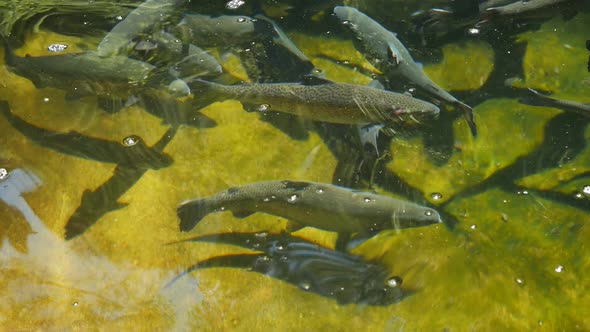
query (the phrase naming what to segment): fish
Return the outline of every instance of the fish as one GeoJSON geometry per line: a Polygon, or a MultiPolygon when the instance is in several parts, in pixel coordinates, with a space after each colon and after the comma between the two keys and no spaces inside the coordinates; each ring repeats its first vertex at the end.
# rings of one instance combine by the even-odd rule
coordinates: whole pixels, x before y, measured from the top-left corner
{"type": "Polygon", "coordinates": [[[286,180],[275,180],[253,183],[240,187],[230,188],[210,197],[191,200],[181,203],[177,209],[181,231],[190,231],[207,215],[214,212],[231,211],[236,218],[243,218],[257,212],[261,212],[278,216],[288,219],[292,222],[293,228],[309,226],[319,229],[341,233],[358,234],[362,237],[368,237],[382,230],[425,226],[442,222],[439,214],[436,210],[406,201],[382,195],[359,191],[324,183],[286,180]]]}
{"type": "Polygon", "coordinates": [[[563,10],[567,17],[576,13],[575,5],[584,3],[582,0],[529,0],[527,1],[513,1],[509,3],[500,3],[494,6],[488,7],[481,11],[481,19],[475,26],[480,26],[495,20],[534,17],[551,17],[563,10]],[[572,10],[571,14],[567,12],[572,10]]]}
{"type": "Polygon", "coordinates": [[[232,47],[238,45],[243,45],[249,43],[255,39],[256,31],[253,18],[247,16],[229,15],[213,16],[198,14],[185,14],[182,19],[175,28],[175,33],[186,43],[191,43],[200,47],[232,47]]]}
{"type": "Polygon", "coordinates": [[[141,33],[154,28],[154,26],[165,21],[177,11],[182,6],[186,4],[189,0],[147,0],[139,5],[137,8],[132,11],[107,34],[99,44],[97,48],[97,54],[101,57],[110,57],[122,54],[127,54],[127,49],[134,39],[141,33]]]}
{"type": "Polygon", "coordinates": [[[460,101],[432,81],[424,72],[421,65],[414,60],[409,52],[393,32],[389,31],[369,17],[355,8],[343,6],[335,6],[334,13],[344,25],[350,28],[356,34],[355,45],[361,49],[368,61],[376,67],[390,80],[394,80],[398,77],[403,77],[430,95],[463,110],[465,119],[473,136],[477,136],[477,129],[472,110],[469,106],[460,101]]]}
{"type": "Polygon", "coordinates": [[[230,99],[240,100],[247,110],[284,112],[297,115],[311,120],[343,124],[398,123],[418,122],[437,117],[440,109],[433,104],[405,95],[361,85],[345,83],[337,83],[317,77],[308,76],[303,83],[270,83],[233,85],[229,86],[197,79],[188,83],[191,89],[202,95],[208,94],[211,101],[230,99]]]}
{"type": "Polygon", "coordinates": [[[67,99],[75,99],[91,95],[125,97],[132,95],[148,83],[150,79],[156,77],[156,67],[148,63],[123,56],[114,56],[107,59],[101,57],[93,51],[63,54],[50,56],[20,57],[15,54],[9,45],[5,42],[5,61],[9,70],[20,76],[27,78],[39,89],[49,87],[65,90],[67,99]]]}
{"type": "Polygon", "coordinates": [[[384,265],[374,262],[370,262],[361,257],[323,247],[307,240],[286,234],[252,233],[221,233],[193,238],[180,241],[224,243],[235,245],[260,252],[255,254],[242,254],[219,256],[209,258],[191,266],[173,279],[166,287],[170,286],[180,278],[195,270],[216,267],[243,268],[287,282],[298,287],[304,291],[311,292],[329,298],[335,299],[339,305],[352,304],[387,305],[399,302],[413,292],[402,288],[403,279],[398,276],[391,276],[389,272],[384,265]]]}
{"type": "Polygon", "coordinates": [[[179,78],[199,77],[208,76],[214,76],[222,74],[223,70],[221,65],[216,58],[211,55],[206,51],[195,45],[189,44],[187,48],[187,55],[185,56],[179,61],[173,64],[170,68],[172,76],[179,78]]]}
{"type": "Polygon", "coordinates": [[[85,136],[79,133],[73,131],[66,133],[61,133],[38,127],[23,120],[11,112],[7,102],[0,100],[0,112],[11,125],[22,134],[34,142],[46,148],[62,153],[86,159],[123,165],[130,167],[158,169],[170,166],[173,162],[172,158],[168,155],[160,151],[147,147],[140,137],[133,135],[129,136],[118,142],[85,136]]]}
{"type": "MultiPolygon", "coordinates": [[[[138,168],[121,165],[117,165],[112,176],[95,190],[87,190],[83,193],[80,205],[70,217],[65,227],[65,239],[70,240],[81,235],[102,218],[107,213],[118,210],[127,206],[127,203],[121,203],[117,200],[134,185],[147,172],[148,168],[138,168]]],[[[174,137],[178,127],[171,127],[153,147],[154,150],[161,152],[174,137]]]]}
{"type": "Polygon", "coordinates": [[[529,105],[534,106],[555,107],[556,108],[590,117],[590,104],[567,100],[553,98],[542,94],[532,88],[528,88],[528,90],[531,94],[531,96],[519,99],[519,102],[529,105]]]}

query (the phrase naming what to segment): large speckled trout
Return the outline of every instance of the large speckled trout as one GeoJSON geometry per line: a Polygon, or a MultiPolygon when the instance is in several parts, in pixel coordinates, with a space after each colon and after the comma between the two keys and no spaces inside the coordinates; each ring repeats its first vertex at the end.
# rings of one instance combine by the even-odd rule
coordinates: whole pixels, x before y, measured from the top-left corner
{"type": "Polygon", "coordinates": [[[189,84],[195,95],[199,93],[208,94],[210,99],[219,101],[227,99],[239,100],[246,108],[251,110],[284,112],[301,116],[312,120],[344,124],[357,124],[411,122],[419,122],[436,117],[439,112],[439,108],[432,104],[406,95],[356,84],[338,83],[310,76],[303,84],[292,83],[248,84],[227,86],[197,79],[189,84]]]}
{"type": "Polygon", "coordinates": [[[387,196],[353,190],[329,184],[288,180],[282,181],[276,180],[249,184],[241,187],[234,187],[210,197],[183,202],[177,209],[181,231],[189,231],[203,218],[210,213],[224,211],[232,211],[235,217],[245,217],[255,212],[261,212],[283,217],[302,226],[308,226],[340,233],[357,233],[364,237],[385,229],[397,229],[423,226],[442,222],[439,213],[433,209],[387,196]]]}

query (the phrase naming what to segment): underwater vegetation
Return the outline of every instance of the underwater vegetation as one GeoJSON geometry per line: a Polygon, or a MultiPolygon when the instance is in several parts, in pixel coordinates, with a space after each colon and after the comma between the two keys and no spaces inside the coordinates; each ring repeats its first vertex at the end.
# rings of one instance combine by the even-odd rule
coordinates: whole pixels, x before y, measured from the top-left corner
{"type": "Polygon", "coordinates": [[[466,330],[590,330],[589,281],[590,162],[589,131],[590,77],[587,67],[590,14],[584,1],[472,2],[350,1],[16,1],[0,2],[2,48],[0,59],[0,321],[1,330],[59,329],[214,330],[466,330]]]}

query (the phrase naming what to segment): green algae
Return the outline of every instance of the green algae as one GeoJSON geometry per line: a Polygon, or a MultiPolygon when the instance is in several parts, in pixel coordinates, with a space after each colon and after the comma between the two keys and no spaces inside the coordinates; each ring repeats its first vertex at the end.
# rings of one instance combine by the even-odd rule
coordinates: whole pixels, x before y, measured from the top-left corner
{"type": "MultiPolygon", "coordinates": [[[[409,330],[590,330],[587,272],[590,267],[586,244],[589,238],[588,213],[532,194],[525,195],[493,189],[475,196],[461,197],[461,193],[540,145],[545,122],[562,111],[523,105],[512,99],[492,99],[474,107],[480,135],[474,140],[461,118],[454,123],[456,151],[447,165],[438,167],[426,160],[421,139],[394,138],[388,168],[419,190],[434,204],[451,201],[443,208],[461,221],[452,231],[442,225],[381,233],[354,251],[382,263],[404,279],[404,286],[416,292],[398,304],[382,307],[352,305],[340,306],[333,300],[305,292],[289,284],[245,270],[224,268],[195,271],[170,287],[164,287],[180,270],[208,257],[245,251],[229,245],[202,243],[166,244],[196,235],[233,231],[281,231],[287,226],[284,219],[258,213],[241,220],[226,212],[209,215],[191,233],[180,233],[174,208],[183,200],[213,194],[228,187],[263,180],[287,178],[330,182],[337,162],[321,139],[313,132],[307,141],[295,141],[232,101],[216,103],[201,111],[219,124],[211,129],[182,128],[165,150],[176,162],[169,168],[148,172],[118,200],[128,206],[107,214],[81,236],[67,243],[51,240],[51,234],[61,239],[65,224],[79,204],[83,191],[95,189],[110,177],[115,166],[67,156],[34,145],[0,118],[0,131],[3,137],[0,160],[9,159],[12,167],[26,167],[40,176],[43,186],[24,197],[48,228],[48,233],[34,238],[21,214],[0,203],[3,245],[2,271],[0,277],[0,326],[7,330],[47,329],[224,330],[409,330]],[[442,200],[432,200],[430,193],[442,193],[442,200]],[[45,250],[45,259],[31,256],[45,250]]],[[[111,116],[96,108],[94,98],[65,103],[63,91],[52,89],[35,89],[30,82],[0,68],[0,99],[9,101],[14,112],[28,121],[58,131],[75,130],[88,135],[114,140],[136,133],[151,146],[167,130],[160,120],[133,106],[111,116]]],[[[548,50],[557,48],[551,28],[558,25],[565,35],[581,39],[579,27],[589,22],[589,16],[578,16],[569,22],[551,21],[529,36],[525,64],[526,83],[580,100],[585,99],[584,73],[563,70],[546,81],[532,72],[551,71],[555,61],[574,65],[567,52],[553,52],[558,59],[538,61],[543,39],[549,40],[548,50]]],[[[297,35],[292,39],[330,79],[365,84],[371,79],[320,56],[328,54],[370,68],[349,42],[297,35]]],[[[467,72],[449,70],[470,58],[467,54],[478,47],[480,59],[489,59],[488,47],[475,44],[466,50],[454,44],[445,48],[443,62],[425,67],[438,83],[458,89],[478,88],[490,71],[485,60],[472,61],[467,72]]],[[[540,189],[553,188],[589,169],[587,147],[577,158],[561,167],[525,178],[518,184],[540,189]]],[[[46,45],[57,40],[77,45],[96,45],[96,40],[80,40],[41,31],[18,54],[44,55],[46,45]]],[[[332,246],[335,234],[305,228],[296,234],[332,246]]],[[[224,68],[244,76],[234,58],[224,64],[224,68]]],[[[584,185],[583,179],[563,187],[565,192],[584,185]]]]}

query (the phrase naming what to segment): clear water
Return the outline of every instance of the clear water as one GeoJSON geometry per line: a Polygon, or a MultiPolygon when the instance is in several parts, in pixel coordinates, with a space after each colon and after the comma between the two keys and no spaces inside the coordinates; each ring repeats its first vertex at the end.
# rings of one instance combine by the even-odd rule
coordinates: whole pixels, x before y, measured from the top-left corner
{"type": "MultiPolygon", "coordinates": [[[[387,331],[444,330],[590,330],[589,258],[589,216],[590,151],[585,144],[590,137],[586,118],[554,108],[529,106],[519,103],[519,96],[499,87],[483,86],[496,67],[519,59],[505,52],[508,41],[491,43],[484,37],[458,37],[429,40],[425,47],[410,31],[398,31],[401,39],[408,35],[410,49],[432,79],[473,106],[480,135],[474,139],[462,117],[449,108],[452,119],[443,117],[426,128],[436,128],[446,122],[453,133],[450,148],[442,143],[442,130],[426,129],[427,135],[404,133],[379,140],[383,158],[376,161],[375,174],[340,171],[358,166],[359,159],[346,160],[345,156],[359,150],[341,130],[327,130],[324,126],[308,125],[308,137],[297,141],[232,100],[220,101],[201,110],[218,124],[212,128],[181,127],[164,151],[175,160],[170,167],[120,175],[129,185],[115,186],[103,196],[122,205],[100,214],[100,203],[88,210],[98,213],[97,221],[79,236],[65,241],[65,227],[87,192],[95,191],[113,176],[117,165],[75,157],[46,148],[22,135],[4,119],[0,119],[0,166],[10,174],[1,181],[3,201],[0,205],[0,326],[4,330],[92,330],[96,329],[175,330],[383,330],[387,331]],[[193,272],[167,288],[165,284],[190,265],[209,257],[245,251],[237,247],[212,243],[168,244],[191,236],[232,231],[282,231],[287,220],[259,213],[239,220],[227,212],[208,215],[191,233],[179,232],[176,205],[187,199],[211,195],[232,186],[273,179],[294,179],[341,184],[430,204],[445,214],[446,224],[381,233],[353,251],[388,268],[395,275],[403,277],[403,286],[416,292],[399,303],[386,306],[343,304],[276,279],[237,268],[212,268],[193,272]]],[[[170,127],[135,104],[112,115],[99,109],[93,96],[67,101],[63,89],[39,88],[1,65],[0,70],[0,100],[7,100],[13,113],[31,124],[58,132],[76,131],[84,135],[115,141],[137,134],[149,147],[158,142],[170,127]]],[[[554,97],[590,103],[590,75],[586,70],[588,52],[584,47],[590,24],[588,12],[564,20],[561,14],[527,29],[498,35],[524,47],[521,78],[515,85],[553,92],[554,97]]],[[[79,14],[81,3],[20,6],[14,13],[32,18],[7,29],[25,42],[15,53],[34,56],[54,54],[47,47],[60,43],[68,46],[63,52],[94,50],[108,29],[129,12],[129,7],[106,7],[102,1],[89,2],[87,18],[79,14]],[[40,24],[33,27],[47,13],[58,13],[40,24]]],[[[313,9],[307,19],[283,17],[286,4],[268,2],[262,7],[326,76],[334,81],[367,84],[372,80],[365,72],[374,70],[343,33],[313,9]],[[297,22],[311,22],[303,28],[297,22]]],[[[393,30],[415,10],[430,8],[425,3],[360,1],[354,4],[393,30]]],[[[226,72],[248,79],[238,57],[211,47],[226,72]]],[[[295,234],[332,248],[335,234],[306,227],[295,234]]],[[[222,8],[228,16],[237,12],[222,8]]]]}

